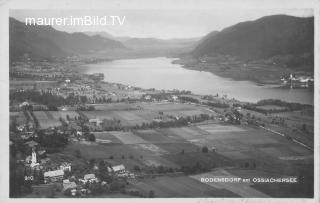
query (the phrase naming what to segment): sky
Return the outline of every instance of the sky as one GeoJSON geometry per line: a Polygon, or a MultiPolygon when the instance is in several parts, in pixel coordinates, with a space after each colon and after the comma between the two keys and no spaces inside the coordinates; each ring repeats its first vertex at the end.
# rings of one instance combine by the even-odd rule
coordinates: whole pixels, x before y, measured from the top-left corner
{"type": "Polygon", "coordinates": [[[43,18],[49,18],[53,17],[57,18],[72,17],[96,16],[100,17],[107,16],[116,16],[125,17],[124,25],[115,24],[117,25],[85,26],[52,26],[58,30],[69,32],[100,31],[104,31],[114,36],[147,37],[167,39],[176,38],[186,38],[201,37],[212,31],[219,31],[229,26],[245,21],[255,20],[261,17],[270,15],[283,14],[295,16],[306,17],[313,16],[313,9],[279,9],[275,8],[269,9],[220,9],[212,8],[190,9],[176,8],[170,9],[163,8],[157,9],[151,8],[149,9],[123,9],[101,10],[42,10],[24,10],[16,9],[10,10],[10,16],[24,22],[26,17],[43,18]]]}

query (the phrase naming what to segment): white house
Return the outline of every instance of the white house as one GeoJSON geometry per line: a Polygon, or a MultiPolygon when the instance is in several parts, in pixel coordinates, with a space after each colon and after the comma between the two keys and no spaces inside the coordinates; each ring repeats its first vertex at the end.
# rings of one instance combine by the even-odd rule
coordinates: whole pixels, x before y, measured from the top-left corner
{"type": "Polygon", "coordinates": [[[56,182],[62,180],[64,175],[64,171],[62,170],[56,170],[54,171],[50,171],[44,172],[44,181],[45,183],[52,182],[56,182]]]}
{"type": "Polygon", "coordinates": [[[94,119],[90,119],[89,122],[90,123],[95,125],[98,126],[104,122],[100,119],[96,118],[94,119]]]}
{"type": "Polygon", "coordinates": [[[125,172],[125,166],[121,164],[122,165],[117,165],[112,167],[112,170],[116,173],[121,173],[125,172]]]}
{"type": "Polygon", "coordinates": [[[99,182],[95,175],[96,174],[86,174],[85,176],[84,174],[84,179],[80,179],[79,181],[81,181],[83,183],[91,182],[89,183],[95,182],[99,182]]]}
{"type": "Polygon", "coordinates": [[[64,171],[71,171],[71,163],[67,163],[65,162],[60,165],[60,169],[64,171]]]}
{"type": "Polygon", "coordinates": [[[172,99],[175,101],[179,100],[178,99],[178,96],[174,95],[172,95],[172,99]]]}

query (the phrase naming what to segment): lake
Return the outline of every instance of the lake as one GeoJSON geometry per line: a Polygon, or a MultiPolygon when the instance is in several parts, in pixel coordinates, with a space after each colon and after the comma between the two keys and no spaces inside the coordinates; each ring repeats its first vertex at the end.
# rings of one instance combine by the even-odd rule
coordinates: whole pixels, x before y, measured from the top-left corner
{"type": "Polygon", "coordinates": [[[174,89],[185,90],[189,90],[196,94],[200,94],[205,95],[209,94],[214,95],[218,93],[220,95],[227,95],[228,98],[234,98],[242,101],[255,102],[264,99],[279,99],[291,102],[296,102],[309,104],[313,104],[313,92],[308,89],[285,89],[275,88],[271,86],[258,86],[256,83],[248,81],[237,81],[227,78],[220,77],[212,73],[186,69],[178,64],[172,64],[173,58],[157,57],[159,58],[128,59],[124,60],[117,60],[96,64],[90,64],[80,68],[81,72],[86,73],[104,73],[104,81],[124,84],[144,88],[153,88],[161,90],[170,90],[174,89]]]}

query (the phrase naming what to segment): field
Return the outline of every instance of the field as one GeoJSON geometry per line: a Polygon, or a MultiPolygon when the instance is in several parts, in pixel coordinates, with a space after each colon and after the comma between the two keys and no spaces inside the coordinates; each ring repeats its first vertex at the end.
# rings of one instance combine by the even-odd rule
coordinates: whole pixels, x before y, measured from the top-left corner
{"type": "Polygon", "coordinates": [[[94,134],[96,138],[96,142],[106,143],[121,144],[122,142],[117,138],[110,133],[108,132],[95,132],[94,134]]]}
{"type": "MultiPolygon", "coordinates": [[[[115,131],[95,133],[97,142],[93,143],[87,142],[74,142],[68,145],[63,153],[68,154],[75,154],[78,149],[84,159],[104,159],[113,165],[118,164],[124,164],[127,169],[132,170],[136,166],[144,167],[155,166],[169,167],[173,169],[192,168],[199,164],[202,169],[214,169],[210,172],[190,176],[176,175],[172,177],[167,176],[157,177],[153,179],[143,179],[132,186],[147,193],[152,189],[157,197],[192,197],[211,196],[216,197],[220,196],[231,197],[241,196],[246,197],[257,197],[280,196],[270,185],[253,184],[207,183],[202,183],[198,180],[203,176],[214,177],[221,177],[219,176],[250,178],[255,176],[262,177],[268,176],[276,177],[299,176],[306,171],[311,174],[313,156],[313,152],[283,137],[260,128],[236,125],[230,125],[217,123],[196,125],[178,128],[136,130],[128,132],[124,131],[115,131]],[[209,153],[201,152],[204,146],[208,147],[209,153]]],[[[283,189],[289,193],[290,189],[300,189],[308,186],[307,182],[299,185],[287,186],[283,189]]],[[[274,185],[279,188],[284,188],[284,185],[274,185]]],[[[285,196],[286,192],[280,193],[285,196]]]]}
{"type": "Polygon", "coordinates": [[[124,144],[137,144],[146,143],[148,142],[130,132],[119,132],[113,131],[115,132],[109,132],[118,139],[124,144]]]}
{"type": "Polygon", "coordinates": [[[41,128],[47,128],[56,126],[60,126],[61,124],[62,123],[58,120],[60,119],[55,119],[50,112],[44,111],[35,111],[34,114],[39,122],[41,128]]]}
{"type": "Polygon", "coordinates": [[[89,119],[98,118],[103,120],[104,119],[113,119],[120,120],[123,126],[134,126],[137,124],[141,125],[141,124],[145,122],[146,123],[151,122],[153,118],[157,116],[157,114],[155,113],[142,111],[144,112],[142,112],[138,110],[120,111],[116,111],[103,110],[99,111],[83,111],[83,112],[89,119]]]}
{"type": "Polygon", "coordinates": [[[239,196],[227,190],[215,188],[202,183],[195,180],[186,176],[182,176],[172,177],[165,176],[163,177],[158,177],[153,179],[145,180],[134,185],[137,188],[143,191],[148,194],[149,191],[152,190],[154,191],[156,197],[235,197],[239,196]]]}
{"type": "Polygon", "coordinates": [[[183,104],[161,103],[141,103],[138,105],[136,104],[118,103],[116,104],[101,104],[93,105],[96,109],[93,111],[83,111],[86,117],[90,119],[96,118],[103,119],[113,119],[120,120],[123,126],[131,126],[140,125],[143,123],[150,123],[155,118],[160,116],[159,112],[162,112],[164,116],[184,116],[182,117],[193,116],[203,114],[207,114],[211,115],[213,112],[203,107],[191,104],[183,104]]]}
{"type": "Polygon", "coordinates": [[[77,116],[80,116],[74,111],[34,111],[34,114],[37,118],[42,129],[43,128],[47,128],[61,125],[61,123],[59,119],[61,118],[65,120],[67,120],[67,115],[71,118],[73,118],[77,116]]]}
{"type": "Polygon", "coordinates": [[[18,125],[20,125],[25,124],[27,120],[26,119],[23,113],[24,112],[19,111],[21,112],[10,112],[10,121],[11,123],[14,119],[18,125]]]}

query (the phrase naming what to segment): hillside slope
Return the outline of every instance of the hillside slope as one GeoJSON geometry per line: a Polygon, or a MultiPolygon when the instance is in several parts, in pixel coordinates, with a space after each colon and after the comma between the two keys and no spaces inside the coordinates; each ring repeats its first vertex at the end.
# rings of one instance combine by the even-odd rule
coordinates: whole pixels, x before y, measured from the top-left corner
{"type": "Polygon", "coordinates": [[[203,55],[212,56],[217,54],[237,56],[241,58],[250,60],[267,58],[279,55],[286,55],[291,54],[296,55],[305,54],[309,54],[313,55],[314,33],[314,17],[304,18],[282,15],[276,15],[274,16],[267,16],[254,21],[243,22],[224,29],[222,31],[211,36],[206,36],[202,42],[192,51],[192,55],[196,57],[205,56],[203,55]]]}
{"type": "Polygon", "coordinates": [[[38,58],[45,58],[60,57],[70,55],[91,53],[97,51],[108,49],[125,49],[124,45],[120,42],[110,39],[105,38],[97,35],[95,36],[88,36],[82,33],[70,33],[59,31],[55,29],[50,26],[27,26],[23,23],[14,19],[15,18],[9,18],[9,29],[10,35],[9,40],[10,60],[14,60],[26,53],[33,57],[38,58]]]}

